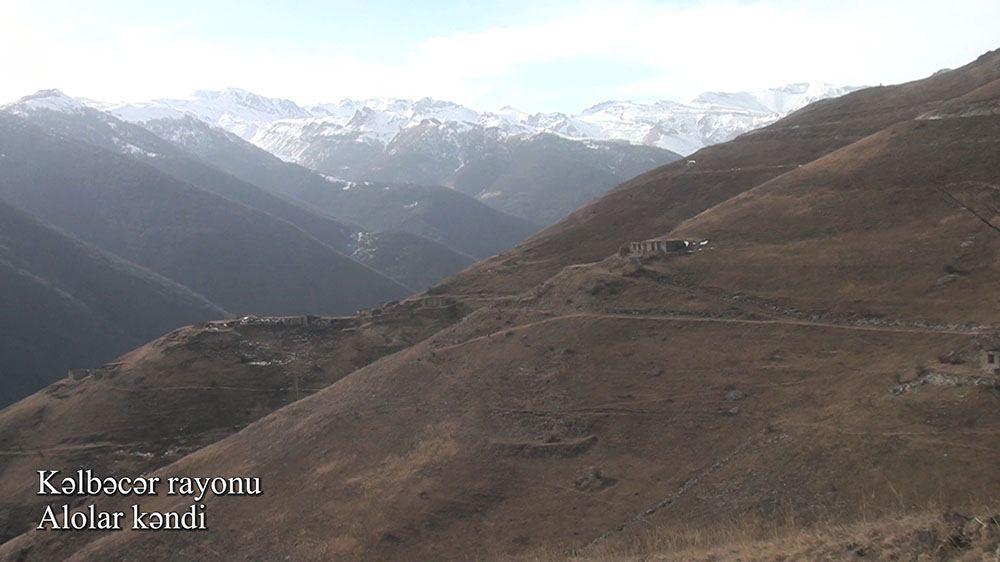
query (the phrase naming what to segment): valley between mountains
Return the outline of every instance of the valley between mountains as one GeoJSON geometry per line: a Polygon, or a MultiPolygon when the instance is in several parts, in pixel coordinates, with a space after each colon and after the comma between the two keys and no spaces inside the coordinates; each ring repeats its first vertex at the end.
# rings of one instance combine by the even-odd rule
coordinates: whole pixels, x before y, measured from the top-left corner
{"type": "MultiPolygon", "coordinates": [[[[34,246],[15,243],[31,236],[19,222],[6,222],[8,261],[13,266],[10,300],[28,302],[38,299],[36,290],[22,283],[46,285],[54,299],[75,303],[78,319],[45,329],[29,308],[13,306],[6,324],[12,337],[0,342],[0,353],[9,358],[0,377],[0,405],[10,404],[64,375],[70,369],[96,367],[142,342],[189,322],[236,315],[349,314],[421,291],[483,259],[506,250],[627,179],[680,157],[635,131],[650,126],[688,132],[721,129],[697,142],[714,142],[766,123],[813,100],[847,91],[830,86],[802,84],[756,93],[712,94],[688,105],[667,103],[607,113],[615,102],[587,114],[603,126],[555,126],[567,116],[502,112],[504,118],[435,99],[346,101],[309,108],[236,89],[197,93],[189,99],[120,105],[70,97],[57,90],[42,90],[0,108],[0,200],[68,237],[62,244],[34,246]],[[95,289],[69,278],[70,269],[51,270],[55,262],[80,263],[95,255],[78,242],[114,256],[136,271],[148,270],[206,302],[207,308],[178,322],[166,303],[135,314],[150,326],[126,337],[118,327],[135,324],[121,304],[94,298],[95,289]],[[256,136],[270,126],[299,130],[297,144],[316,158],[302,158],[256,136]]],[[[120,284],[115,279],[100,280],[101,263],[88,265],[92,283],[120,284]]]]}
{"type": "MultiPolygon", "coordinates": [[[[417,188],[397,182],[385,160],[357,157],[386,175],[366,181],[333,174],[347,164],[316,172],[257,152],[257,128],[227,134],[187,119],[157,124],[80,105],[68,113],[21,107],[0,118],[0,196],[58,228],[0,206],[0,225],[23,224],[38,235],[0,238],[0,262],[58,313],[69,309],[83,326],[123,329],[118,317],[96,312],[104,293],[62,282],[57,265],[25,263],[18,245],[41,240],[74,259],[106,263],[137,301],[170,308],[189,325],[66,378],[45,365],[51,384],[0,411],[0,559],[492,560],[759,559],[934,556],[939,559],[984,560],[1000,547],[996,491],[1000,489],[1000,381],[983,367],[983,354],[1000,344],[1000,53],[993,50],[964,66],[909,83],[861,89],[812,103],[767,125],[643,171],[623,165],[636,175],[562,218],[501,211],[460,188],[459,173],[417,188]],[[210,533],[56,533],[31,530],[42,499],[32,493],[34,470],[73,470],[81,466],[124,475],[259,476],[264,498],[207,497],[210,533]],[[442,278],[433,281],[396,261],[347,257],[376,246],[410,244],[370,232],[393,232],[441,259],[442,278]],[[196,263],[181,231],[142,237],[161,221],[153,196],[215,242],[211,260],[196,263]],[[270,289],[256,264],[226,242],[245,231],[244,244],[279,254],[287,276],[270,289]],[[628,243],[658,237],[690,241],[690,251],[639,257],[627,254],[628,243]],[[33,166],[29,149],[74,163],[88,175],[33,166]],[[290,299],[283,315],[251,310],[256,297],[290,299]],[[209,153],[224,154],[212,135],[225,139],[226,166],[203,168],[209,153]],[[140,195],[127,180],[137,174],[159,188],[140,195]],[[453,208],[475,214],[454,231],[453,208]],[[67,208],[46,205],[45,192],[59,193],[67,208]],[[84,221],[68,207],[82,207],[102,220],[84,221]],[[340,281],[362,293],[321,290],[340,281]],[[381,206],[422,211],[374,213],[381,206]]],[[[541,143],[526,155],[579,151],[580,141],[548,133],[501,142],[513,156],[523,143],[541,143]]],[[[421,119],[411,134],[431,137],[453,125],[421,119]]],[[[182,509],[177,497],[144,500],[144,509],[182,509]]],[[[514,166],[520,170],[575,161],[570,157],[514,166]]],[[[657,143],[629,145],[644,159],[657,143]]],[[[125,508],[127,500],[105,500],[103,508],[125,508]]]]}

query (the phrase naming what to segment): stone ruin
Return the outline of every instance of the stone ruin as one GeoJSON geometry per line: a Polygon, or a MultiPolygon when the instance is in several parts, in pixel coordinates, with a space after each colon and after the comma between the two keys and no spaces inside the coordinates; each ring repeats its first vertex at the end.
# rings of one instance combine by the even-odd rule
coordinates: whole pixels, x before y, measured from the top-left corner
{"type": "Polygon", "coordinates": [[[630,242],[627,247],[622,247],[619,253],[623,256],[632,257],[648,257],[652,256],[685,254],[690,253],[707,243],[707,241],[698,242],[681,239],[673,239],[661,237],[646,240],[630,242]]]}
{"type": "Polygon", "coordinates": [[[1000,345],[999,347],[984,350],[984,369],[989,373],[995,375],[1000,375],[1000,345]]]}

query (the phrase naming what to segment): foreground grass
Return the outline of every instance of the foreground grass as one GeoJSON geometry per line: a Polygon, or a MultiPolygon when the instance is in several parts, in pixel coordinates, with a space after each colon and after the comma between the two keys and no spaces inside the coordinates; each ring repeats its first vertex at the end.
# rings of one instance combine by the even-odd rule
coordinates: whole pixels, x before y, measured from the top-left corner
{"type": "Polygon", "coordinates": [[[677,561],[693,562],[835,560],[965,561],[1000,561],[1000,510],[982,507],[966,512],[928,510],[917,513],[889,515],[870,520],[862,519],[851,523],[817,522],[804,526],[788,518],[776,524],[739,520],[712,528],[651,529],[624,540],[598,542],[576,552],[543,549],[515,557],[496,557],[495,560],[538,562],[565,560],[576,562],[677,561]]]}

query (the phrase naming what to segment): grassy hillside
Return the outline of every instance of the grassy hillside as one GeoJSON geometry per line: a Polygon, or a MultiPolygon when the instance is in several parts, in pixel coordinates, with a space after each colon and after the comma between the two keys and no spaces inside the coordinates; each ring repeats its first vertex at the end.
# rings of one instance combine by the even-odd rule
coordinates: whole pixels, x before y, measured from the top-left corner
{"type": "Polygon", "coordinates": [[[38,469],[67,470],[84,464],[98,470],[121,474],[145,472],[168,464],[189,453],[235,432],[255,420],[291,402],[314,393],[361,366],[417,342],[455,320],[462,310],[452,307],[426,306],[420,300],[351,318],[319,319],[310,325],[290,326],[276,319],[216,322],[178,329],[82,377],[65,379],[0,412],[0,529],[0,542],[25,531],[37,518],[37,509],[46,502],[24,484],[38,469]]]}
{"type": "Polygon", "coordinates": [[[597,201],[576,211],[563,221],[537,234],[514,250],[487,261],[455,278],[450,289],[458,293],[487,292],[513,294],[537,285],[567,265],[603,259],[627,242],[665,235],[689,218],[789,171],[901,121],[912,119],[996,81],[998,53],[994,51],[959,69],[939,73],[929,78],[901,85],[865,89],[834,99],[820,101],[770,126],[742,136],[730,142],[705,148],[682,162],[667,165],[627,181],[597,201]]]}

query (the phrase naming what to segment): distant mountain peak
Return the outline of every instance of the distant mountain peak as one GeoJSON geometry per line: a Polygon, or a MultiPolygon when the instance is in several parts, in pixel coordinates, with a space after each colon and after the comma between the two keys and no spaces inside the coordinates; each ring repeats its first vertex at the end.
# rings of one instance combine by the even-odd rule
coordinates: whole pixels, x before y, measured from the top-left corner
{"type": "Polygon", "coordinates": [[[234,87],[229,87],[219,90],[197,90],[191,96],[195,98],[212,99],[224,98],[239,99],[265,99],[264,97],[245,89],[234,87]]]}
{"type": "Polygon", "coordinates": [[[84,110],[88,108],[86,104],[75,98],[68,96],[58,89],[44,89],[23,97],[5,107],[14,111],[25,110],[43,109],[67,112],[75,112],[84,110]]]}
{"type": "Polygon", "coordinates": [[[232,95],[241,96],[258,97],[262,97],[248,90],[240,88],[234,87],[228,87],[218,92],[222,95],[232,95]]]}
{"type": "Polygon", "coordinates": [[[584,109],[580,114],[582,114],[605,110],[619,107],[637,105],[630,100],[605,100],[584,109]]]}
{"type": "Polygon", "coordinates": [[[53,88],[54,89],[43,89],[29,95],[22,97],[19,101],[28,101],[34,99],[59,98],[69,98],[61,90],[53,88]]]}

